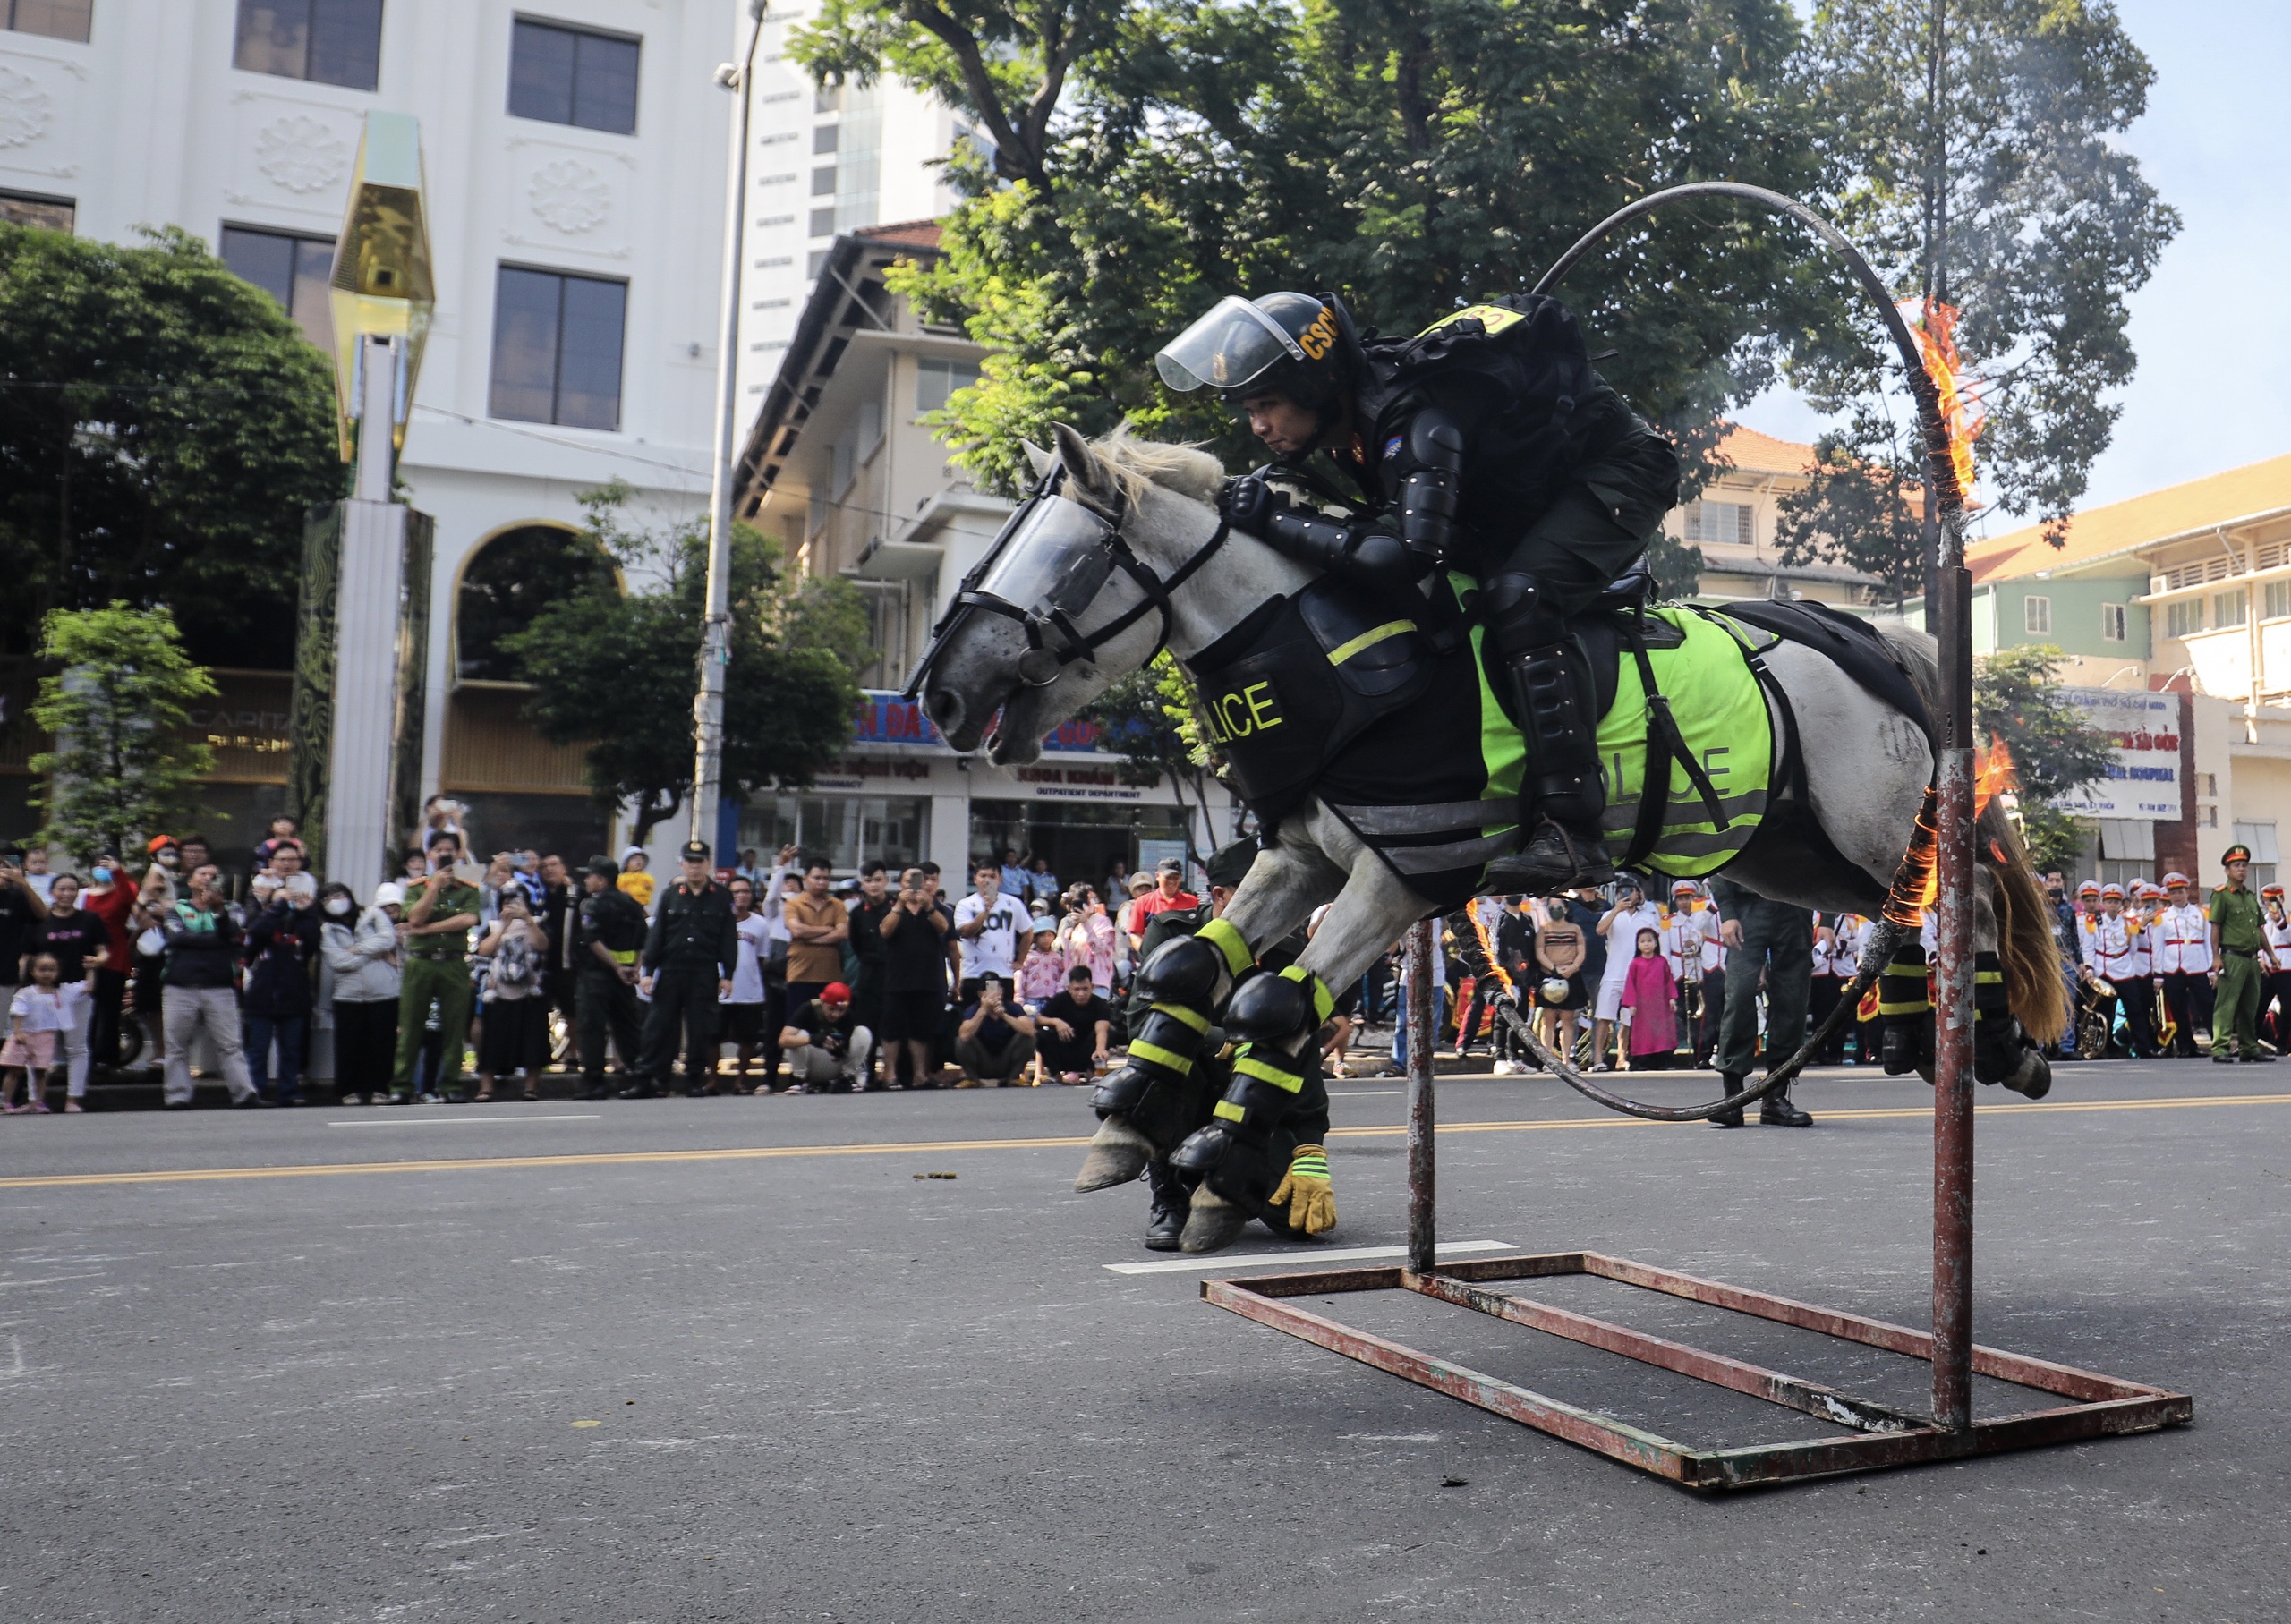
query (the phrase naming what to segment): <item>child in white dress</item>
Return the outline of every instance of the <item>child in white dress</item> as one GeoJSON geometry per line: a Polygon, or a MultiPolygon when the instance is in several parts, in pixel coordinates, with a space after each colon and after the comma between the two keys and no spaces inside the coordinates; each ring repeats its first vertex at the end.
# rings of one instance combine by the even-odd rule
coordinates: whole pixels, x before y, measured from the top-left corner
{"type": "MultiPolygon", "coordinates": [[[[45,1097],[49,1074],[57,1062],[61,1034],[72,1026],[77,1006],[89,997],[89,982],[59,984],[59,964],[53,955],[41,953],[31,961],[32,982],[16,991],[10,1004],[10,1033],[0,1048],[0,1110],[8,1114],[48,1113],[45,1097]],[[24,1100],[18,1102],[18,1079],[24,1080],[24,1100]]],[[[84,1109],[77,1098],[67,1098],[65,1112],[79,1113],[84,1109]]]]}

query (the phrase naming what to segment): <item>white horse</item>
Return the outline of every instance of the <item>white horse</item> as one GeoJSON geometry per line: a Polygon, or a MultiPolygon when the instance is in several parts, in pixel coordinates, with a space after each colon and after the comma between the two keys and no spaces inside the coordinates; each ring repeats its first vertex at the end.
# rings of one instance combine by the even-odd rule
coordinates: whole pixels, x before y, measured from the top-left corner
{"type": "MultiPolygon", "coordinates": [[[[1035,452],[1038,472],[1062,463],[1065,480],[1052,502],[1080,505],[1066,537],[1099,532],[1110,557],[1085,582],[1090,598],[1051,616],[1035,604],[1001,602],[951,618],[918,673],[924,710],[956,751],[984,750],[997,765],[1032,762],[1043,737],[1166,645],[1180,664],[1214,643],[1261,605],[1305,587],[1317,573],[1246,535],[1225,536],[1217,504],[1226,473],[1217,459],[1197,449],[1114,438],[1093,444],[1060,425],[1055,455],[1035,452]],[[1140,571],[1110,556],[1124,542],[1140,571]]],[[[1784,641],[1762,655],[1793,721],[1805,762],[1804,797],[1778,783],[1763,824],[1726,874],[1759,895],[1822,911],[1875,914],[1903,852],[1935,763],[1921,725],[1876,699],[1811,648],[1784,641]]],[[[1299,962],[1329,988],[1349,986],[1413,923],[1434,911],[1338,816],[1316,798],[1280,822],[1275,843],[1259,854],[1222,916],[1254,954],[1290,934],[1323,902],[1333,905],[1299,962]]],[[[2053,1042],[2061,1025],[2059,985],[2040,889],[1999,807],[1982,819],[1977,946],[1998,950],[1999,892],[2005,906],[2004,962],[2013,1012],[2035,1042],[2053,1042]]],[[[1172,1146],[1117,1110],[1106,1113],[1077,1187],[1100,1187],[1136,1178],[1172,1146]]],[[[1195,1189],[1184,1245],[1191,1252],[1228,1245],[1255,1214],[1221,1192],[1231,1181],[1205,1178],[1195,1189]]],[[[1883,633],[1933,709],[1938,676],[1930,638],[1886,625],[1883,633]]],[[[1206,1011],[1222,1008],[1248,968],[1244,960],[1190,995],[1206,1011]]]]}

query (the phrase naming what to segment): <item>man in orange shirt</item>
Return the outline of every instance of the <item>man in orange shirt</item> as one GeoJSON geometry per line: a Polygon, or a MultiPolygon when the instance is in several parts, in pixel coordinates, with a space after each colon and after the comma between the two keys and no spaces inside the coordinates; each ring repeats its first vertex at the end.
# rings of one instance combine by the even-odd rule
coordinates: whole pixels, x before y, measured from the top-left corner
{"type": "Polygon", "coordinates": [[[786,1008],[794,1012],[820,997],[826,984],[843,979],[842,943],[850,938],[849,914],[842,902],[830,894],[833,871],[824,859],[815,859],[806,865],[802,891],[786,899],[782,913],[790,940],[786,971],[786,1008]]]}

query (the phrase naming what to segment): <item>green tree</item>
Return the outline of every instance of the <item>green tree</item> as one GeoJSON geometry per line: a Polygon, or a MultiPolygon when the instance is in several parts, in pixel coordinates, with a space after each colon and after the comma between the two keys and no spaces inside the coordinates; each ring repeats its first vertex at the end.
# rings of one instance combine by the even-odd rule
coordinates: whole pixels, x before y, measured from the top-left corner
{"type": "MultiPolygon", "coordinates": [[[[1413,331],[1461,301],[1524,289],[1581,229],[1631,196],[1674,181],[1725,174],[1802,193],[1823,175],[1812,106],[1791,68],[1797,26],[1780,0],[1619,0],[1497,4],[1474,0],[1199,5],[1189,0],[838,0],[790,47],[824,81],[887,73],[945,97],[996,144],[991,156],[958,155],[955,174],[975,193],[948,222],[940,259],[907,268],[899,286],[939,319],[960,320],[990,351],[980,386],[957,394],[941,416],[967,468],[1003,489],[1026,480],[1023,445],[1059,420],[1100,433],[1124,418],[1161,437],[1205,438],[1236,464],[1263,460],[1218,402],[1163,391],[1150,367],[1154,349],[1223,293],[1282,287],[1341,290],[1364,321],[1413,331]],[[1026,134],[1047,95],[1060,111],[1026,134]]],[[[1835,289],[1805,268],[1802,247],[1725,205],[1665,214],[1580,268],[1564,291],[1613,357],[1609,373],[1639,409],[1707,452],[1721,406],[1762,388],[1773,375],[1774,334],[1835,326],[1835,289]]]]}
{"type": "Polygon", "coordinates": [[[1974,714],[1977,735],[2003,739],[2013,755],[2019,791],[2019,810],[2025,838],[2040,868],[2060,867],[2082,850],[2089,832],[2085,825],[2056,806],[2057,798],[2106,775],[2115,760],[2113,739],[2060,691],[2059,674],[2067,656],[2053,645],[2023,645],[1975,659],[1974,714]]]}
{"type": "MultiPolygon", "coordinates": [[[[2003,513],[2038,515],[2057,546],[2120,411],[2108,396],[2133,374],[2125,297],[2146,282],[2180,223],[2121,145],[2120,135],[2142,112],[2154,72],[2107,0],[1821,0],[1810,24],[1806,67],[1822,98],[1839,175],[1829,206],[1901,300],[1937,300],[1959,310],[1953,337],[1987,422],[1976,444],[1980,495],[2003,513]]],[[[1847,414],[1845,426],[1822,438],[1815,481],[1784,502],[1778,548],[1784,562],[1839,561],[1881,575],[1895,594],[1920,590],[1934,531],[1908,498],[1925,480],[1921,440],[1896,383],[1886,392],[1893,351],[1866,318],[1858,344],[1801,346],[1792,376],[1819,410],[1847,414]]]]}
{"type": "Polygon", "coordinates": [[[166,828],[194,811],[197,780],[213,767],[213,751],[191,730],[190,707],[217,692],[209,672],[188,659],[172,615],[166,608],[139,609],[116,600],[106,608],[49,613],[38,653],[60,669],[43,678],[31,716],[54,738],[51,749],[33,756],[29,766],[43,780],[32,797],[47,814],[40,838],[86,862],[106,852],[124,856],[149,832],[166,828]]]}
{"type": "MultiPolygon", "coordinates": [[[[625,514],[634,489],[619,482],[582,494],[589,538],[624,571],[648,582],[644,591],[626,594],[609,575],[543,608],[525,630],[503,640],[523,678],[535,686],[527,711],[543,736],[559,744],[586,744],[588,780],[600,801],[634,803],[639,844],[689,795],[694,765],[694,707],[705,593],[707,533],[704,519],[655,531],[634,527],[625,514]]],[[[731,582],[733,632],[727,693],[723,780],[728,795],[805,783],[847,748],[859,693],[855,673],[867,659],[864,613],[848,582],[786,581],[775,546],[751,527],[735,530],[731,582]]]]}
{"type": "Polygon", "coordinates": [[[210,662],[290,667],[304,509],[343,493],[328,364],[268,295],[234,275],[195,238],[170,227],[143,247],[125,247],[44,230],[0,225],[0,564],[15,590],[0,621],[0,651],[30,652],[50,609],[97,609],[114,601],[172,607],[192,655],[210,662]]]}

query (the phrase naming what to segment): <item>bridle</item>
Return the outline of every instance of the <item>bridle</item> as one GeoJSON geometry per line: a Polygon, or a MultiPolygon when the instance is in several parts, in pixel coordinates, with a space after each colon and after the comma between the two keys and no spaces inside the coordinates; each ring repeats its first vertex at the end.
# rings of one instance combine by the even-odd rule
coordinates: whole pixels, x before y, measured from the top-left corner
{"type": "Polygon", "coordinates": [[[1171,596],[1222,548],[1231,534],[1231,523],[1221,499],[1217,529],[1194,554],[1165,578],[1135,552],[1121,531],[1130,506],[1122,496],[1111,517],[1086,504],[1074,503],[1099,526],[1094,544],[1104,548],[1112,564],[1138,585],[1142,599],[1098,627],[1085,632],[1076,622],[1103,590],[1103,581],[1088,601],[1070,608],[1043,600],[1024,605],[984,589],[984,582],[1043,503],[1056,501],[1068,472],[1061,463],[1048,471],[1002,527],[992,547],[967,575],[939,622],[901,696],[912,701],[936,659],[974,613],[982,612],[1014,620],[1025,630],[1028,648],[1018,662],[1020,684],[1036,689],[1052,684],[1069,664],[1091,659],[1098,650],[1151,613],[1159,613],[1161,623],[1155,642],[1141,665],[1149,664],[1168,644],[1174,621],[1171,596]]]}

